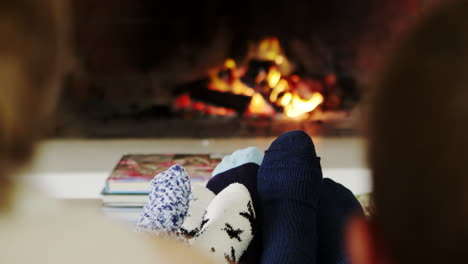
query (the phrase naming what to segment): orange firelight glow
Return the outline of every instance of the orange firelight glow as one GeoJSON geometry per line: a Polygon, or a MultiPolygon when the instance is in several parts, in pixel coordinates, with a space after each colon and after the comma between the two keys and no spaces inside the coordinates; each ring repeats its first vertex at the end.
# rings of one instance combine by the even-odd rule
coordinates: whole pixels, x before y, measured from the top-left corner
{"type": "Polygon", "coordinates": [[[257,115],[271,115],[275,113],[274,109],[271,106],[263,97],[260,93],[255,93],[252,98],[247,110],[247,113],[257,115]]]}
{"type": "Polygon", "coordinates": [[[289,93],[289,92],[285,94],[282,98],[280,102],[280,104],[284,107],[286,107],[291,101],[293,97],[291,93],[289,93]]]}
{"type": "Polygon", "coordinates": [[[281,80],[280,80],[276,86],[277,87],[274,87],[272,92],[271,93],[269,98],[271,102],[276,102],[280,93],[287,90],[289,85],[287,81],[283,79],[281,80]]]}
{"type": "Polygon", "coordinates": [[[276,111],[273,107],[273,104],[283,109],[284,114],[289,117],[297,117],[305,113],[311,112],[324,102],[324,97],[318,92],[311,88],[309,94],[313,95],[308,99],[303,98],[297,90],[297,85],[301,80],[298,75],[291,75],[293,67],[285,55],[278,39],[274,38],[266,38],[257,45],[250,47],[247,59],[254,59],[274,63],[267,69],[261,69],[255,78],[255,84],[249,84],[253,87],[249,86],[241,80],[242,75],[246,72],[247,67],[237,65],[236,61],[230,58],[225,61],[223,67],[211,70],[209,74],[211,80],[208,88],[214,90],[222,92],[228,92],[240,95],[253,96],[246,112],[247,115],[274,115],[276,111]]]}
{"type": "Polygon", "coordinates": [[[273,89],[275,87],[276,87],[281,78],[281,73],[278,69],[274,68],[272,68],[269,72],[267,78],[269,86],[273,89]]]}
{"type": "Polygon", "coordinates": [[[236,67],[236,62],[232,59],[227,59],[225,62],[225,67],[229,69],[235,69],[236,67]]]}
{"type": "Polygon", "coordinates": [[[320,105],[324,100],[323,96],[319,93],[317,92],[313,94],[311,98],[307,100],[301,99],[298,95],[294,95],[291,100],[289,104],[285,107],[285,114],[289,117],[297,117],[305,113],[313,111],[316,107],[320,105]]]}

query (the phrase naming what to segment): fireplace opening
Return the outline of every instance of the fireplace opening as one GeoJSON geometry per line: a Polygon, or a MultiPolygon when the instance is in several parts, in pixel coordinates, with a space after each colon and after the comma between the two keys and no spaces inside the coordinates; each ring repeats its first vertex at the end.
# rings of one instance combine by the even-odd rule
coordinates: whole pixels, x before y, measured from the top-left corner
{"type": "Polygon", "coordinates": [[[208,0],[182,4],[165,1],[131,0],[109,1],[69,0],[72,11],[72,43],[74,54],[58,110],[54,137],[212,137],[275,136],[291,129],[302,129],[313,135],[331,135],[356,134],[355,124],[361,97],[365,95],[369,77],[378,66],[381,58],[401,32],[420,11],[423,0],[365,1],[339,0],[324,1],[296,0],[274,2],[261,0],[253,2],[241,0],[230,3],[229,9],[223,4],[208,0]]]}
{"type": "Polygon", "coordinates": [[[293,118],[306,119],[312,112],[320,107],[323,110],[344,110],[340,94],[336,75],[332,73],[325,73],[315,76],[301,76],[300,72],[295,69],[293,63],[288,60],[277,38],[271,37],[263,40],[259,43],[250,47],[245,59],[240,64],[231,58],[226,59],[223,65],[209,70],[206,77],[181,86],[175,90],[175,107],[180,111],[193,111],[201,115],[213,115],[237,117],[275,118],[293,118]]]}

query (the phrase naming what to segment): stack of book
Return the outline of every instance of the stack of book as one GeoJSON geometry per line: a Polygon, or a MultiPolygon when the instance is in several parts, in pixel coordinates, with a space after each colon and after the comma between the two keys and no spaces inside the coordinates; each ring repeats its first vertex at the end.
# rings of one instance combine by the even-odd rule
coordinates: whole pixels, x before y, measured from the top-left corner
{"type": "Polygon", "coordinates": [[[221,161],[223,155],[201,154],[130,154],[122,157],[106,181],[102,194],[103,212],[110,217],[128,222],[137,222],[141,209],[145,205],[151,186],[151,180],[157,175],[174,165],[178,164],[184,167],[187,171],[193,183],[204,184],[210,179],[212,172],[221,161]]]}

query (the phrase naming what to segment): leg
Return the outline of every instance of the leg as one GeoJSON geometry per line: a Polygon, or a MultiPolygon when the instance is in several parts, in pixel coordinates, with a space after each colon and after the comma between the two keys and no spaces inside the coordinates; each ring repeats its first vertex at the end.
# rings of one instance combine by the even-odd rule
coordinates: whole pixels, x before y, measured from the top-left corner
{"type": "Polygon", "coordinates": [[[282,135],[274,141],[266,153],[258,174],[258,192],[261,203],[260,210],[261,214],[263,250],[260,262],[269,264],[280,263],[317,263],[317,244],[318,240],[317,229],[317,213],[318,201],[322,179],[320,160],[316,155],[313,143],[309,136],[301,131],[292,131],[282,135]]]}
{"type": "Polygon", "coordinates": [[[318,263],[325,264],[329,264],[348,263],[344,248],[344,228],[348,218],[354,214],[363,214],[363,209],[353,193],[342,185],[337,183],[330,179],[326,178],[322,183],[319,200],[318,219],[318,263]]]}

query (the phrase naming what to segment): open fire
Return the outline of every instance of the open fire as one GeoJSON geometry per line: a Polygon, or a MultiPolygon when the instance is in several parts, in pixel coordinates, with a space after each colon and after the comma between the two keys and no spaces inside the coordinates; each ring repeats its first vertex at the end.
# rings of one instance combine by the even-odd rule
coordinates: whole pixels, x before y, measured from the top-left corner
{"type": "Polygon", "coordinates": [[[336,85],[336,78],[334,74],[328,74],[315,78],[301,76],[294,68],[294,64],[288,60],[277,38],[268,38],[255,45],[250,46],[244,63],[239,65],[234,59],[227,59],[222,66],[210,70],[206,79],[190,84],[179,90],[175,106],[180,110],[190,110],[209,115],[232,116],[240,115],[249,116],[273,116],[281,113],[290,118],[301,118],[314,111],[327,100],[331,100],[331,104],[336,104],[339,99],[333,92],[336,85]]]}
{"type": "Polygon", "coordinates": [[[422,6],[435,1],[403,0],[381,1],[377,4],[370,0],[360,1],[331,0],[327,1],[292,0],[272,5],[265,1],[237,1],[227,9],[222,1],[193,1],[182,6],[177,1],[154,1],[146,0],[124,1],[107,1],[80,0],[71,2],[70,31],[74,33],[69,44],[73,48],[57,111],[55,135],[66,137],[200,137],[271,137],[290,130],[301,129],[313,135],[333,135],[354,134],[353,123],[361,120],[359,108],[361,97],[367,93],[369,77],[381,62],[382,56],[411,22],[419,16],[422,6]],[[263,41],[259,36],[272,36],[263,41]]]}

